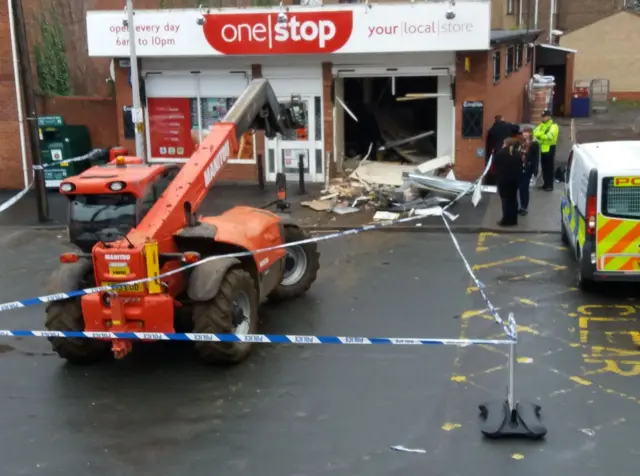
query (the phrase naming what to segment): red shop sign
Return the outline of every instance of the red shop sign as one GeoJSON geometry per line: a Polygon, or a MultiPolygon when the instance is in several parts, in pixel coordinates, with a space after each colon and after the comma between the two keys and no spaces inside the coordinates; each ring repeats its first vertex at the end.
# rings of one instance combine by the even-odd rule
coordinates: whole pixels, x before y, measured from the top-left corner
{"type": "Polygon", "coordinates": [[[152,157],[172,159],[181,158],[189,158],[195,149],[191,135],[191,129],[190,98],[148,98],[150,148],[152,157]]]}
{"type": "Polygon", "coordinates": [[[353,30],[353,12],[349,10],[335,11],[298,12],[288,14],[286,23],[278,23],[278,13],[216,14],[205,15],[206,21],[203,28],[206,39],[211,46],[221,53],[229,55],[303,54],[333,53],[343,47],[349,39],[353,30]]]}

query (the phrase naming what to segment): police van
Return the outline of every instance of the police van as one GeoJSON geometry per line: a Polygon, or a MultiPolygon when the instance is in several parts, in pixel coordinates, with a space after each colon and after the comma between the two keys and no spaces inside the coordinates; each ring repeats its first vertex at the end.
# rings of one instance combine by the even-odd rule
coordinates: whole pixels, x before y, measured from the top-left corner
{"type": "Polygon", "coordinates": [[[640,141],[609,141],[595,143],[575,144],[572,148],[564,174],[564,191],[561,203],[561,230],[563,242],[570,247],[578,263],[577,284],[583,289],[591,289],[596,281],[640,281],[640,141]]]}

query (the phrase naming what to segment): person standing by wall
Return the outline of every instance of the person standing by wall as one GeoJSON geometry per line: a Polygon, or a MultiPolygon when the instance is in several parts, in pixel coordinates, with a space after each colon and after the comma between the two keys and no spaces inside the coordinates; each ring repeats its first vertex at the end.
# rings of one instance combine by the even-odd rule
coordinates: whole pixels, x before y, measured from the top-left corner
{"type": "Polygon", "coordinates": [[[539,160],[540,156],[540,147],[537,141],[533,141],[532,127],[527,127],[522,130],[522,140],[521,144],[522,160],[522,165],[521,176],[519,186],[519,193],[520,205],[519,214],[525,217],[528,213],[528,208],[530,200],[530,189],[532,177],[536,177],[538,173],[539,160]]]}
{"type": "MultiPolygon", "coordinates": [[[[493,124],[487,133],[485,148],[485,167],[493,153],[495,159],[496,154],[503,146],[505,139],[509,138],[519,131],[519,126],[505,121],[503,115],[496,115],[493,124]]],[[[495,184],[496,180],[496,171],[494,166],[488,173],[486,183],[489,184],[495,184]]]]}
{"type": "Polygon", "coordinates": [[[518,221],[518,192],[520,180],[522,172],[522,154],[519,138],[509,138],[504,141],[504,145],[494,156],[498,192],[502,203],[502,218],[498,223],[499,226],[516,226],[518,221]]]}
{"type": "Polygon", "coordinates": [[[545,110],[542,115],[542,122],[533,130],[533,137],[540,143],[541,159],[541,165],[543,180],[542,190],[547,191],[552,191],[554,186],[555,152],[559,134],[559,126],[553,121],[550,110],[545,110]]]}

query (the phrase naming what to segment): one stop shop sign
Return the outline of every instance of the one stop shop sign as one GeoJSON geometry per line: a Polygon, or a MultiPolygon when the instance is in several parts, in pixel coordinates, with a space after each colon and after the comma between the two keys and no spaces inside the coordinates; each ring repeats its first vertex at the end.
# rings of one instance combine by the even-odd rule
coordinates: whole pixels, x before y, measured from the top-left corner
{"type": "MultiPolygon", "coordinates": [[[[456,16],[451,20],[446,19],[449,2],[404,4],[338,5],[320,8],[291,6],[285,12],[286,20],[278,22],[279,8],[265,9],[221,9],[205,14],[205,25],[199,25],[200,11],[195,9],[175,10],[137,10],[134,21],[137,54],[142,57],[241,55],[297,55],[363,53],[377,53],[484,50],[489,48],[490,26],[490,2],[458,1],[455,8],[456,16]]],[[[87,13],[87,31],[90,56],[112,57],[125,57],[129,55],[128,28],[122,25],[123,15],[121,11],[92,11],[87,13]]]]}

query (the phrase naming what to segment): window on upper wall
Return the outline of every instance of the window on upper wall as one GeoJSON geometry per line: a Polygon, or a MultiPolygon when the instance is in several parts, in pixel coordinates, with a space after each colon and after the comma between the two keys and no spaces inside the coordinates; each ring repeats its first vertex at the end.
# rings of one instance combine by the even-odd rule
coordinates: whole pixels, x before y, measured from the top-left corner
{"type": "Polygon", "coordinates": [[[522,68],[523,64],[523,55],[524,45],[520,44],[518,44],[517,46],[516,44],[515,59],[515,68],[516,70],[520,70],[522,68]]]}
{"type": "Polygon", "coordinates": [[[499,82],[501,77],[501,55],[500,51],[494,51],[493,54],[493,78],[494,84],[499,82]]]}
{"type": "Polygon", "coordinates": [[[550,0],[553,4],[553,12],[554,14],[558,14],[558,6],[559,0],[550,0]]]}
{"type": "Polygon", "coordinates": [[[508,75],[514,71],[515,50],[515,46],[511,46],[507,48],[505,66],[505,71],[507,75],[508,75]]]}
{"type": "Polygon", "coordinates": [[[533,59],[534,47],[529,45],[527,46],[526,57],[526,62],[527,64],[531,63],[533,59]]]}
{"type": "Polygon", "coordinates": [[[506,14],[509,15],[514,15],[515,13],[515,0],[506,0],[506,14]]]}

